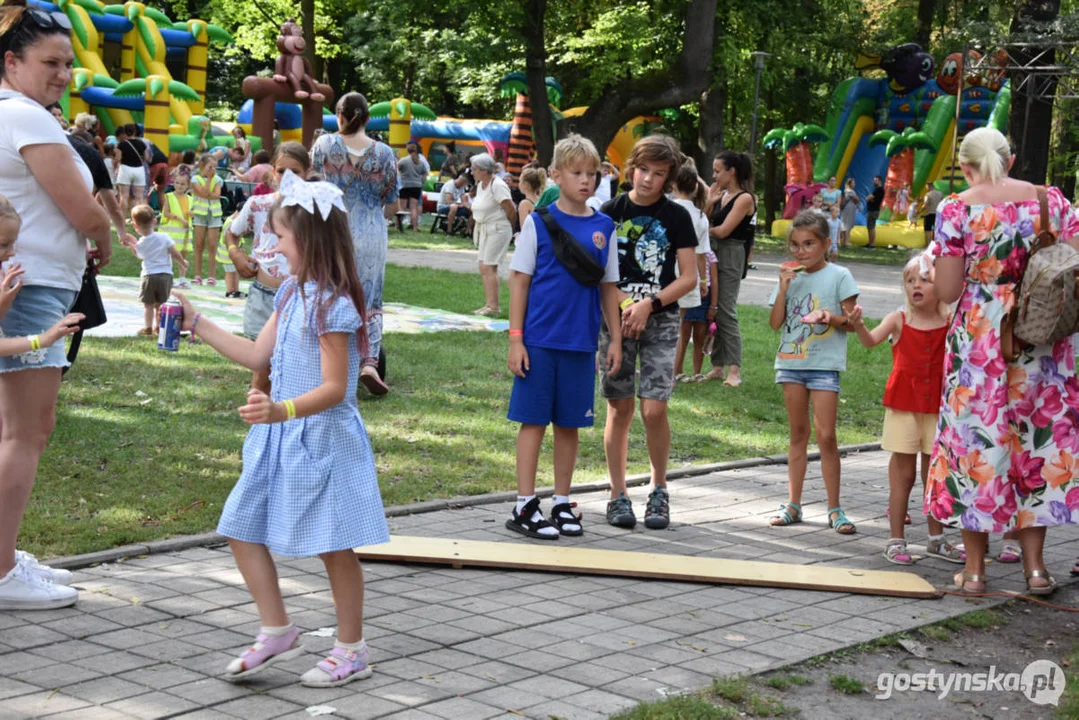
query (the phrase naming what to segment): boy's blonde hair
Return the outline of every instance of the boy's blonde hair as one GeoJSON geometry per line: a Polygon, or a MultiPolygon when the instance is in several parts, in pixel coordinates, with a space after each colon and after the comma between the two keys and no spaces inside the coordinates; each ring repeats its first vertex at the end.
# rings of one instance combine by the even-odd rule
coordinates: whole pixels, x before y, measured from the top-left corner
{"type": "Polygon", "coordinates": [[[542,192],[545,186],[547,178],[546,172],[543,168],[533,167],[528,167],[521,172],[519,183],[538,193],[542,192]]]}
{"type": "Polygon", "coordinates": [[[669,193],[673,187],[678,169],[680,168],[684,157],[676,143],[671,137],[662,135],[650,135],[637,142],[632,151],[626,163],[626,175],[631,181],[636,168],[648,163],[668,164],[669,170],[662,192],[669,193]]]}
{"type": "Polygon", "coordinates": [[[582,163],[587,164],[592,172],[599,171],[601,159],[594,145],[589,139],[577,134],[572,134],[557,143],[554,149],[552,164],[552,169],[561,169],[576,163],[582,163]]]}
{"type": "Polygon", "coordinates": [[[21,218],[14,206],[5,196],[0,195],[0,220],[15,220],[21,227],[21,218]]]}
{"type": "Polygon", "coordinates": [[[153,209],[149,205],[143,204],[134,207],[131,212],[131,217],[135,224],[140,228],[153,228],[155,217],[153,209]]]}

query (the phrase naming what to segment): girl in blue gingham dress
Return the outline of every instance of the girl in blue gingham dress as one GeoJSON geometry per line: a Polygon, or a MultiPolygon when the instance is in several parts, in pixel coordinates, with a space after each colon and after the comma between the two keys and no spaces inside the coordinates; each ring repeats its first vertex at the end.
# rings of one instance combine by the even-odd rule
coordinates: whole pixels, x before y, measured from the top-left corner
{"type": "Polygon", "coordinates": [[[352,548],[389,541],[370,443],[357,406],[356,390],[367,339],[363,318],[364,298],[355,268],[351,237],[340,191],[327,183],[305,183],[288,171],[280,186],[280,198],[268,217],[292,276],[276,293],[273,315],[254,342],[221,329],[199,315],[184,297],[184,326],[222,354],[256,371],[270,365],[273,396],[252,388],[239,415],[253,426],[243,446],[243,473],[225,503],[217,531],[228,537],[236,562],[256,603],[263,625],[252,647],[229,665],[223,678],[238,682],[276,662],[302,654],[298,629],[288,621],[271,552],[291,556],[320,556],[327,568],[338,618],[338,640],[330,655],[301,677],[304,686],[332,687],[369,676],[368,653],[362,636],[363,572],[352,548]]]}

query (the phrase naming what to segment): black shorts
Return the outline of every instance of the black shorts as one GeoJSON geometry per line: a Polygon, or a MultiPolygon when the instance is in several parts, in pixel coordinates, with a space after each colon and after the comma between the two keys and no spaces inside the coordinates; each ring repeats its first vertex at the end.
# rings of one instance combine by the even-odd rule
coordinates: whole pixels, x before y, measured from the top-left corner
{"type": "Polygon", "coordinates": [[[877,211],[868,211],[866,214],[866,225],[867,229],[871,229],[875,228],[877,221],[879,217],[880,211],[876,210],[877,211]]]}
{"type": "Polygon", "coordinates": [[[923,226],[924,232],[935,232],[935,227],[936,213],[931,213],[924,216],[923,226]]]}
{"type": "Polygon", "coordinates": [[[399,199],[403,200],[410,199],[421,200],[422,196],[422,188],[402,188],[399,192],[399,199]]]}

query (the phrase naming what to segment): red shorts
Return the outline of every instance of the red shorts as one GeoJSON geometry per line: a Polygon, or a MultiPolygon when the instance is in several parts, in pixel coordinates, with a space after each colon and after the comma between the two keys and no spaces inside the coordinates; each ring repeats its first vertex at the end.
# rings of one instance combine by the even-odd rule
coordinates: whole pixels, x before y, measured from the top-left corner
{"type": "Polygon", "coordinates": [[[157,163],[149,167],[150,179],[155,185],[162,189],[168,185],[169,177],[169,167],[168,163],[157,163]]]}

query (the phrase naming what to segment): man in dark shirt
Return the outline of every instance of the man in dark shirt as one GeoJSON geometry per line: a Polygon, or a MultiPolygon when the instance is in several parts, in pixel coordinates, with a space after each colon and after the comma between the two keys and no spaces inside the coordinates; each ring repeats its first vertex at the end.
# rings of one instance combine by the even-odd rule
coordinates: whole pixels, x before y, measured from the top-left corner
{"type": "Polygon", "coordinates": [[[871,248],[875,247],[875,229],[876,223],[879,217],[881,206],[884,196],[884,191],[882,179],[879,175],[874,177],[874,189],[866,199],[866,225],[868,233],[868,243],[867,247],[871,248]]]}
{"type": "Polygon", "coordinates": [[[90,171],[94,185],[94,189],[109,217],[117,234],[118,241],[125,246],[133,246],[137,239],[126,231],[124,220],[108,169],[98,151],[91,145],[72,135],[68,135],[68,140],[90,171]]]}

